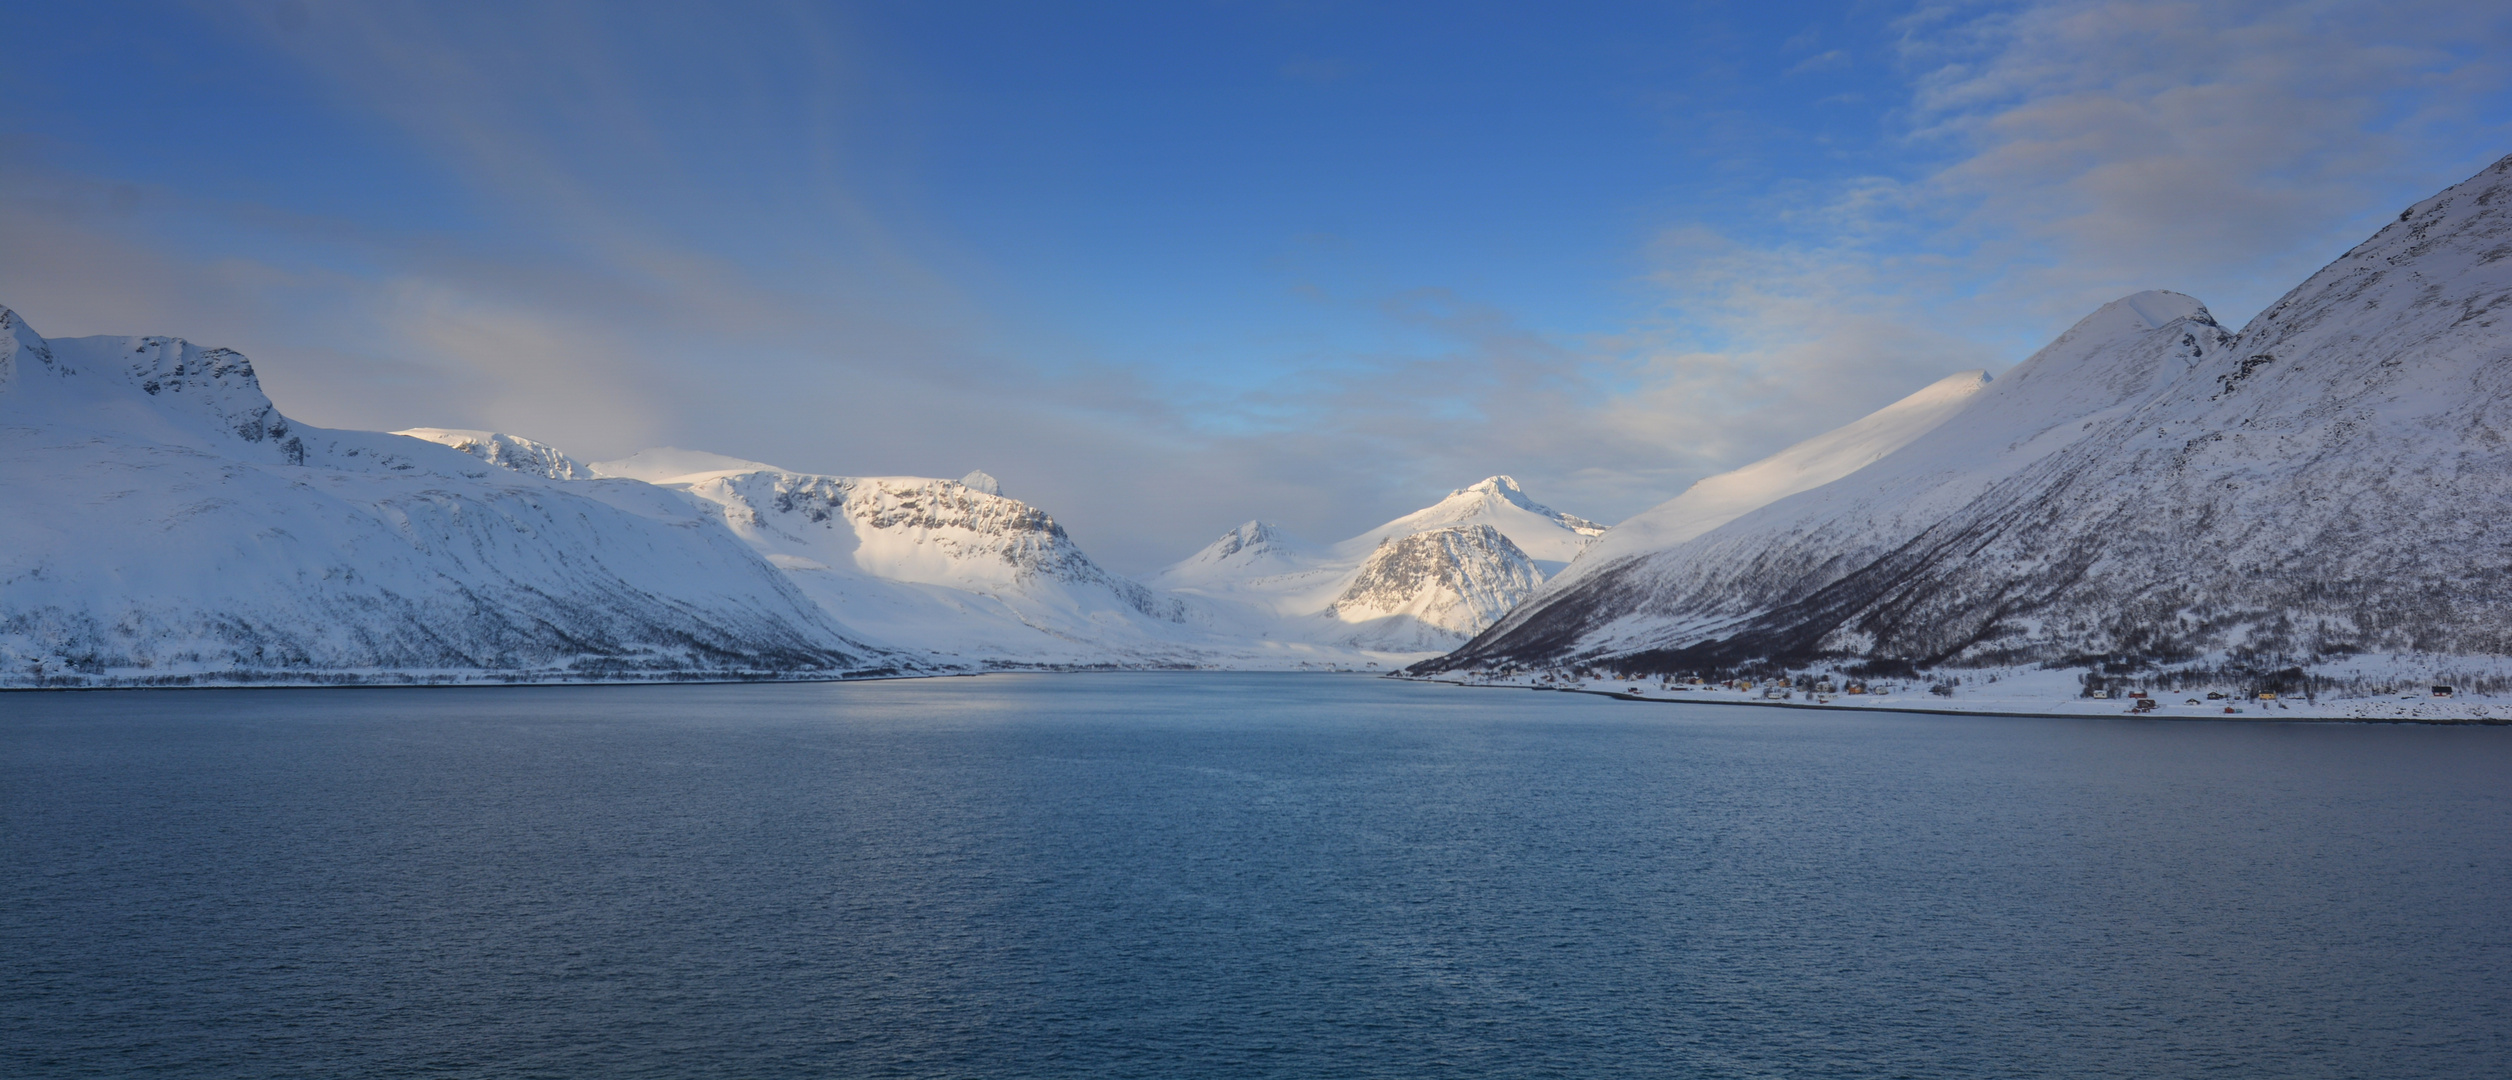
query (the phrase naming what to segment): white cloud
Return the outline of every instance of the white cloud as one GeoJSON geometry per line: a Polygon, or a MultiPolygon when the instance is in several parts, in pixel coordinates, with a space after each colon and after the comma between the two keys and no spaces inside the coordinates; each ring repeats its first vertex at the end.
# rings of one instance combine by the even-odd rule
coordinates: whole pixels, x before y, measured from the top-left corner
{"type": "Polygon", "coordinates": [[[1916,72],[1911,119],[1917,139],[1949,148],[1953,160],[1918,181],[1919,194],[1991,289],[1987,298],[2055,318],[2129,288],[2157,285],[2191,290],[2237,318],[2257,310],[2404,204],[2473,172],[2506,150],[2503,117],[2476,114],[2473,105],[2504,92],[2512,19],[2506,8],[2460,3],[2268,3],[2099,0],[2039,5],[1956,20],[1917,15],[1905,22],[1904,55],[1916,72]]]}

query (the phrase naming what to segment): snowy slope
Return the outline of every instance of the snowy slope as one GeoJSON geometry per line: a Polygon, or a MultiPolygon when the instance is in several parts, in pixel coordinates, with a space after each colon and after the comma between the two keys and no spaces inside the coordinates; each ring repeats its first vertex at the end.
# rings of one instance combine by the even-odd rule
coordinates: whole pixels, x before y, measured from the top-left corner
{"type": "Polygon", "coordinates": [[[1689,540],[1779,499],[1829,483],[1877,461],[1945,422],[1992,382],[1986,371],[1974,371],[1952,375],[1839,429],[1808,439],[1758,462],[1700,480],[1676,498],[1616,525],[1595,541],[1567,573],[1555,575],[1556,588],[1588,570],[1689,540]]]}
{"type": "Polygon", "coordinates": [[[0,308],[0,685],[104,685],[113,683],[711,677],[769,672],[826,675],[892,670],[911,662],[861,643],[732,535],[658,493],[571,487],[487,465],[471,455],[401,435],[306,428],[277,412],[242,355],[155,336],[44,340],[14,314],[0,308]]]}
{"type": "Polygon", "coordinates": [[[1435,504],[1328,547],[1305,546],[1264,522],[1248,522],[1151,579],[1151,585],[1202,601],[1216,612],[1216,622],[1241,634],[1412,653],[1435,651],[1462,643],[1532,592],[1548,571],[1560,569],[1605,530],[1600,525],[1535,503],[1510,476],[1496,476],[1455,491],[1435,504]]]}
{"type": "Polygon", "coordinates": [[[1237,642],[1215,639],[1182,602],[1100,568],[1046,512],[999,494],[1000,486],[981,471],[959,481],[914,477],[846,477],[799,473],[702,452],[662,448],[591,467],[600,476],[636,479],[681,493],[784,571],[824,608],[873,641],[977,665],[1196,665],[1244,660],[1237,642]]]}
{"type": "Polygon", "coordinates": [[[2231,336],[2186,296],[2145,292],[2104,307],[1921,435],[1862,469],[1663,546],[1613,547],[1433,669],[1588,660],[1671,669],[1847,658],[1882,669],[2027,663],[2106,668],[2313,665],[2363,653],[2496,656],[2512,653],[2512,551],[2500,526],[2512,504],[2512,265],[2512,158],[2416,206],[2231,336]]]}

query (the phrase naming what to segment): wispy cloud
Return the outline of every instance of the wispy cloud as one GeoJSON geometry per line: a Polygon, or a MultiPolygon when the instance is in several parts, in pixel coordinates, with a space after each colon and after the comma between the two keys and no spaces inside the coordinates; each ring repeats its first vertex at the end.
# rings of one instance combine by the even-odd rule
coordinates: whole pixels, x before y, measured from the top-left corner
{"type": "Polygon", "coordinates": [[[2512,21],[2503,10],[2463,4],[2099,2],[1928,6],[1898,21],[1896,43],[1911,91],[1898,119],[1915,168],[1839,180],[1822,196],[1769,207],[1781,238],[1754,244],[1697,224],[1669,229],[1653,248],[1659,315],[1636,332],[1644,386],[1607,404],[1601,415],[1627,431],[1660,424],[1666,459],[1701,469],[1739,462],[1830,426],[1958,369],[2009,364],[2100,303],[2143,288],[2172,288],[2199,295],[2230,321],[2246,318],[2409,202],[2512,149],[2501,114],[2471,107],[2505,91],[2512,21]]]}
{"type": "Polygon", "coordinates": [[[2505,91],[2512,46],[2512,9],[2457,3],[2267,3],[2100,0],[2032,6],[1965,17],[1930,9],[1903,21],[1902,52],[1916,79],[1910,118],[1914,140],[1947,148],[1949,163],[1917,180],[1914,198],[1997,287],[1989,295],[2051,315],[2139,281],[2202,290],[2236,316],[2256,310],[2409,199],[2473,171],[2500,154],[2511,129],[2471,108],[2505,91]]]}
{"type": "Polygon", "coordinates": [[[1805,58],[1788,68],[1784,74],[1794,75],[1846,66],[1852,59],[1846,50],[1833,49],[1805,58]]]}
{"type": "MultiPolygon", "coordinates": [[[[2139,1],[1926,7],[1869,43],[1809,31],[1785,50],[1806,71],[1891,54],[1904,79],[1858,92],[1902,101],[1883,151],[1731,206],[1634,230],[1636,313],[1624,328],[1536,328],[1511,299],[1453,281],[1399,281],[1315,292],[1315,302],[1385,331],[1382,348],[1283,349],[1252,376],[1112,363],[1084,346],[1054,349],[982,293],[988,266],[926,220],[916,183],[922,86],[880,65],[848,22],[817,8],[775,6],[737,27],[687,8],[556,5],[509,9],[350,5],[252,9],[229,24],[339,94],[341,106],[395,130],[465,188],[474,222],[440,233],[194,195],[171,185],[93,180],[29,143],[0,149],[0,295],[48,332],[178,332],[253,351],[286,409],[319,424],[498,426],[598,457],[667,441],[832,472],[955,474],[981,466],[1065,519],[1093,552],[1129,570],[1160,565],[1252,514],[1330,539],[1489,473],[1512,472],[1568,511],[1616,517],[1964,368],[2004,366],[2098,303],[2149,286],[2190,290],[2238,319],[2411,200],[2510,149],[2499,109],[2512,42],[2505,14],[2474,4],[2186,3],[2139,1]]],[[[1253,76],[1326,82],[1356,68],[1321,59],[1253,76]]]]}

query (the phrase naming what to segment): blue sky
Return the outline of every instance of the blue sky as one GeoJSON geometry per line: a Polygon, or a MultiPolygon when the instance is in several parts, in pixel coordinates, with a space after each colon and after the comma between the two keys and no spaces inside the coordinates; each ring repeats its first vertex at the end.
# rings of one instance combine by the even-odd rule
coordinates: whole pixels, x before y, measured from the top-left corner
{"type": "Polygon", "coordinates": [[[2477,3],[1653,4],[353,4],[273,1],[237,4],[0,4],[13,54],[0,68],[0,298],[46,334],[171,333],[247,351],[283,410],[318,425],[492,427],[598,459],[666,443],[850,475],[996,473],[1119,570],[1153,569],[1251,516],[1333,540],[1500,471],[1564,510],[1612,521],[1959,369],[2007,367],[2098,304],[2143,287],[2190,291],[2234,326],[2408,203],[2512,151],[2512,15],[2477,3]]]}

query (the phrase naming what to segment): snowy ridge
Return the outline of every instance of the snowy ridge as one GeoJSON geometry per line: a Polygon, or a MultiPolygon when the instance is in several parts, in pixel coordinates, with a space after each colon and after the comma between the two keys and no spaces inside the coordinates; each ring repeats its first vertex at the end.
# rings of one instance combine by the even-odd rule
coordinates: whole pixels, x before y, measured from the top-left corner
{"type": "Polygon", "coordinates": [[[1452,647],[1470,638],[1537,589],[1547,570],[1559,570],[1604,532],[1603,526],[1535,503],[1510,476],[1495,476],[1452,492],[1439,502],[1326,548],[1302,544],[1268,523],[1249,521],[1151,579],[1153,585],[1203,602],[1216,613],[1216,624],[1244,634],[1418,655],[1452,647]]]}
{"type": "Polygon", "coordinates": [[[555,448],[523,438],[494,432],[432,428],[412,428],[393,433],[445,445],[502,468],[553,479],[592,479],[594,473],[555,448]]]}
{"type": "Polygon", "coordinates": [[[2288,667],[2321,671],[2360,655],[2512,656],[2512,557],[2499,528],[2512,497],[2512,258],[2512,158],[2410,209],[2231,335],[2186,296],[2145,292],[2105,306],[1931,428],[1870,465],[1687,538],[1625,553],[1530,601],[1474,643],[1423,670],[1596,662],[1645,671],[1847,661],[1877,672],[2038,663],[2106,672],[2288,667]]]}
{"type": "Polygon", "coordinates": [[[1513,478],[1502,474],[1456,490],[1436,504],[1404,516],[1336,545],[1337,552],[1348,556],[1374,549],[1381,541],[1450,526],[1488,524],[1510,538],[1529,556],[1552,573],[1570,562],[1607,530],[1603,525],[1534,502],[1513,478]]]}
{"type": "Polygon", "coordinates": [[[594,487],[579,492],[484,464],[449,448],[395,435],[310,428],[290,422],[272,406],[243,356],[159,336],[47,340],[0,308],[5,386],[0,392],[0,609],[0,685],[701,678],[865,674],[914,669],[920,662],[861,643],[737,540],[677,504],[594,487]]]}
{"type": "Polygon", "coordinates": [[[1805,440],[1761,461],[1698,481],[1676,498],[1614,526],[1586,550],[1570,570],[1554,579],[1555,588],[1584,573],[1685,541],[1785,497],[1832,482],[1877,461],[1945,422],[1992,381],[1987,372],[1974,370],[1950,376],[1839,429],[1805,440]]]}
{"type": "Polygon", "coordinates": [[[1217,646],[1191,631],[1186,605],[1098,567],[1044,511],[959,481],[909,477],[837,477],[760,468],[655,477],[655,483],[684,493],[789,574],[824,606],[883,642],[982,663],[1089,664],[1112,663],[1199,664],[1217,646]]]}

